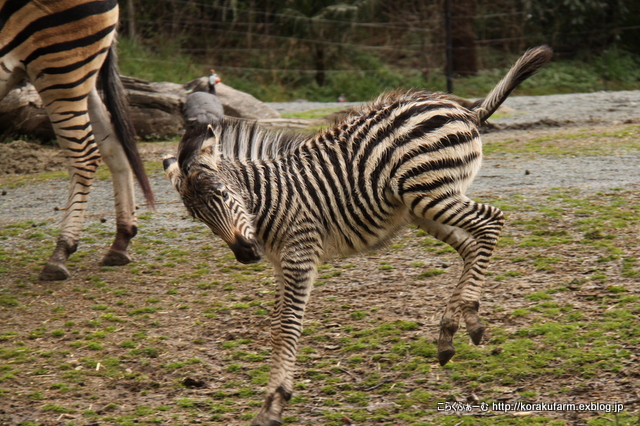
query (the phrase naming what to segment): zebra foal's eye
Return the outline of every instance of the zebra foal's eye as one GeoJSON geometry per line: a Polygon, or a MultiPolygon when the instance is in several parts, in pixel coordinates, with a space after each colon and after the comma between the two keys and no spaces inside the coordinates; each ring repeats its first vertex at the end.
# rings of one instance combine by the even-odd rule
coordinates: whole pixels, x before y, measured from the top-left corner
{"type": "Polygon", "coordinates": [[[222,183],[214,183],[211,188],[214,195],[222,197],[225,201],[229,198],[229,195],[225,187],[222,183]]]}
{"type": "Polygon", "coordinates": [[[223,187],[214,187],[214,191],[212,192],[216,195],[215,196],[221,197],[223,201],[228,201],[230,197],[230,196],[227,190],[223,187]]]}

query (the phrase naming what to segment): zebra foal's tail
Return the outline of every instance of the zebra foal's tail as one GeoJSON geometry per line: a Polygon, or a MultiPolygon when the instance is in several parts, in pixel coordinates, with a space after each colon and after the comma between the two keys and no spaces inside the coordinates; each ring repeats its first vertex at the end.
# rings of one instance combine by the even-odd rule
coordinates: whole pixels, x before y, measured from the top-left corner
{"type": "Polygon", "coordinates": [[[476,115],[479,124],[487,120],[506,99],[515,88],[534,73],[551,59],[553,52],[549,46],[543,45],[527,50],[524,54],[514,65],[505,76],[491,91],[486,97],[475,102],[471,109],[476,115]]]}

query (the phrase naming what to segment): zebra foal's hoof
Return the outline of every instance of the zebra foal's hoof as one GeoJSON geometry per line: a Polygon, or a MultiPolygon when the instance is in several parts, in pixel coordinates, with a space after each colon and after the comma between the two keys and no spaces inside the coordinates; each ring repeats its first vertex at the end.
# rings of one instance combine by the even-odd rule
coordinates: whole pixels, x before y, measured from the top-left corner
{"type": "Polygon", "coordinates": [[[109,251],[102,260],[100,264],[102,266],[121,266],[130,263],[132,259],[125,253],[119,252],[113,250],[109,250],[109,251]]]}
{"type": "Polygon", "coordinates": [[[437,354],[440,365],[443,366],[447,364],[451,358],[455,355],[456,351],[453,345],[449,342],[442,342],[442,341],[437,344],[438,349],[437,354]]]}
{"type": "Polygon", "coordinates": [[[281,417],[276,415],[270,415],[260,412],[253,420],[251,423],[251,426],[281,426],[282,422],[281,417]]]}
{"type": "Polygon", "coordinates": [[[471,339],[475,345],[479,345],[481,343],[484,332],[486,328],[486,325],[481,322],[478,322],[475,326],[467,328],[467,331],[471,339]]]}
{"type": "Polygon", "coordinates": [[[47,264],[39,275],[39,279],[43,281],[58,281],[65,280],[69,278],[69,274],[68,270],[64,264],[51,263],[47,263],[47,264]]]}
{"type": "Polygon", "coordinates": [[[270,420],[265,423],[261,422],[260,423],[256,423],[252,422],[251,425],[252,426],[281,426],[282,424],[283,423],[279,420],[270,420]]]}
{"type": "Polygon", "coordinates": [[[455,350],[452,346],[450,349],[442,350],[443,351],[438,350],[438,360],[441,366],[442,366],[446,365],[449,361],[455,354],[455,350]]]}

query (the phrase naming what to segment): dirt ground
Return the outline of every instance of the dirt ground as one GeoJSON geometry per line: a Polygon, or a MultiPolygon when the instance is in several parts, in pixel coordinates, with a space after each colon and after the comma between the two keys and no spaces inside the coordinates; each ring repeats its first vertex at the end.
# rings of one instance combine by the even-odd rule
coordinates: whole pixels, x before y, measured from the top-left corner
{"type": "Polygon", "coordinates": [[[33,142],[27,142],[22,140],[18,140],[5,144],[0,144],[0,175],[25,174],[32,174],[47,171],[57,171],[66,169],[66,160],[60,150],[51,146],[43,146],[33,142]]]}
{"type": "MultiPolygon", "coordinates": [[[[386,249],[351,258],[334,260],[322,266],[305,318],[306,328],[300,343],[294,398],[285,412],[285,424],[492,425],[640,425],[640,241],[640,180],[637,126],[611,124],[569,128],[547,127],[485,134],[488,156],[472,196],[505,210],[508,222],[490,267],[481,303],[481,316],[489,328],[481,346],[473,347],[462,326],[455,340],[458,353],[447,367],[439,367],[434,353],[439,317],[462,269],[456,254],[414,229],[407,229],[386,249]],[[592,404],[583,408],[548,404],[592,404]]],[[[118,269],[97,265],[114,234],[108,178],[97,183],[78,252],[70,260],[71,279],[61,283],[38,282],[37,276],[53,246],[66,191],[63,179],[1,177],[0,227],[0,425],[247,425],[261,404],[269,366],[268,314],[274,294],[269,264],[239,265],[229,250],[202,225],[188,218],[175,193],[158,172],[151,177],[159,202],[156,213],[140,208],[140,230],[131,250],[136,262],[118,269]]],[[[47,171],[58,154],[54,148],[16,149],[11,145],[0,147],[0,161],[21,164],[14,173],[47,171]],[[23,159],[37,157],[28,168],[23,159]]],[[[145,160],[156,161],[173,145],[143,145],[145,160]]]]}

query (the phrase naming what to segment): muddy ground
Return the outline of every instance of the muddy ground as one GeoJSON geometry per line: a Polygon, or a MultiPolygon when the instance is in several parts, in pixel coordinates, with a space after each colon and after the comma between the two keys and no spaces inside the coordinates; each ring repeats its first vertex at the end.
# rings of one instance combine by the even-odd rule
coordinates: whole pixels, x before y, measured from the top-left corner
{"type": "MultiPolygon", "coordinates": [[[[482,345],[473,347],[462,326],[455,340],[458,352],[449,366],[439,367],[435,355],[438,319],[462,269],[457,255],[414,229],[405,230],[388,248],[352,258],[334,260],[322,266],[306,316],[306,330],[300,342],[295,396],[285,413],[285,424],[490,425],[577,425],[640,424],[640,242],[640,178],[639,129],[631,123],[612,122],[530,126],[526,129],[492,132],[483,136],[488,154],[482,171],[471,191],[473,197],[504,209],[508,222],[491,264],[481,303],[481,316],[489,327],[482,345]],[[519,404],[593,404],[588,407],[524,405],[519,404]]],[[[1,177],[0,208],[0,425],[105,425],[164,424],[247,425],[261,404],[269,366],[268,314],[274,293],[269,264],[239,265],[225,246],[202,225],[188,218],[178,198],[158,171],[151,178],[159,203],[154,213],[140,203],[140,231],[131,248],[135,263],[115,269],[97,265],[114,234],[109,178],[97,181],[79,248],[70,261],[71,279],[58,283],[43,283],[36,278],[53,246],[65,199],[67,182],[56,176],[44,180],[36,175],[1,177]]],[[[173,145],[143,145],[145,159],[156,162],[173,145]]],[[[55,149],[45,150],[47,160],[57,156],[55,149]]]]}

